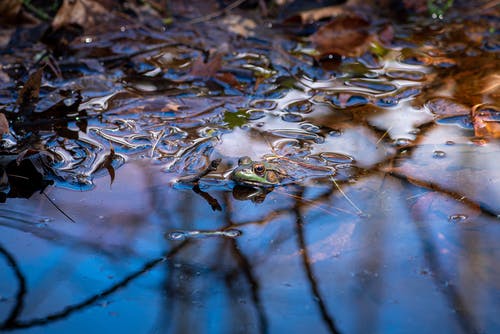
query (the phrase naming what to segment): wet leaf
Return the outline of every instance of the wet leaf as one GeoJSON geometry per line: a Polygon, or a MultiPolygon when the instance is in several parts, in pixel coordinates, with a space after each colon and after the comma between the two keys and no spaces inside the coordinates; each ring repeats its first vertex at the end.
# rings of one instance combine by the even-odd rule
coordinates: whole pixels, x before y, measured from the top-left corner
{"type": "Polygon", "coordinates": [[[303,11],[287,19],[286,21],[292,21],[298,18],[303,23],[315,22],[323,19],[342,15],[347,13],[347,11],[344,7],[340,6],[328,6],[326,7],[317,8],[303,11]]]}
{"type": "Polygon", "coordinates": [[[224,115],[224,120],[228,125],[228,127],[232,129],[236,127],[239,127],[247,123],[249,115],[248,114],[245,110],[241,110],[237,112],[226,112],[224,115]]]}
{"type": "Polygon", "coordinates": [[[413,10],[418,13],[423,13],[427,11],[427,0],[403,0],[403,5],[404,3],[405,8],[412,10],[413,10]]]}
{"type": "Polygon", "coordinates": [[[108,154],[100,165],[97,169],[97,170],[101,169],[105,169],[107,170],[110,177],[110,187],[113,183],[115,178],[115,169],[113,165],[113,162],[116,156],[113,146],[110,146],[110,153],[108,154]]]}
{"type": "Polygon", "coordinates": [[[53,29],[56,30],[65,25],[76,24],[82,27],[87,27],[95,24],[98,17],[104,15],[109,12],[100,2],[92,0],[65,0],[53,20],[52,25],[53,29]]]}
{"type": "Polygon", "coordinates": [[[0,135],[1,135],[9,133],[9,124],[7,119],[3,113],[0,113],[0,135]]]}
{"type": "Polygon", "coordinates": [[[193,63],[189,75],[193,77],[203,78],[206,79],[215,77],[216,73],[221,69],[222,65],[222,59],[224,55],[228,50],[228,44],[223,44],[219,50],[212,55],[211,55],[209,59],[205,62],[204,57],[200,56],[193,63]]]}
{"type": "Polygon", "coordinates": [[[39,93],[43,71],[43,68],[40,68],[30,76],[21,90],[17,99],[16,103],[19,107],[19,114],[22,116],[28,116],[32,114],[35,109],[37,103],[39,99],[39,93]]]}
{"type": "Polygon", "coordinates": [[[254,29],[258,26],[253,20],[236,15],[228,15],[221,21],[227,25],[229,31],[241,36],[246,37],[244,38],[250,37],[255,35],[254,29]]]}
{"type": "Polygon", "coordinates": [[[479,105],[472,108],[472,120],[473,122],[475,135],[478,137],[495,138],[500,138],[500,111],[495,106],[489,105],[479,105]]]}
{"type": "Polygon", "coordinates": [[[3,0],[1,1],[0,2],[0,21],[13,21],[17,16],[22,6],[22,0],[3,0]]]}
{"type": "Polygon", "coordinates": [[[330,54],[337,54],[347,56],[358,56],[369,50],[372,37],[368,30],[370,25],[368,21],[358,16],[342,16],[334,19],[322,27],[309,38],[315,45],[322,58],[323,57],[330,54]]]}
{"type": "Polygon", "coordinates": [[[29,198],[36,192],[43,191],[47,185],[52,184],[52,181],[48,181],[44,179],[43,175],[40,174],[38,167],[31,159],[23,159],[19,161],[16,160],[9,163],[6,167],[6,171],[9,178],[9,182],[10,190],[8,194],[8,198],[29,198]]]}
{"type": "Polygon", "coordinates": [[[470,108],[467,106],[445,97],[437,97],[430,100],[426,103],[427,108],[434,114],[440,116],[455,116],[466,115],[470,113],[470,108]]]}

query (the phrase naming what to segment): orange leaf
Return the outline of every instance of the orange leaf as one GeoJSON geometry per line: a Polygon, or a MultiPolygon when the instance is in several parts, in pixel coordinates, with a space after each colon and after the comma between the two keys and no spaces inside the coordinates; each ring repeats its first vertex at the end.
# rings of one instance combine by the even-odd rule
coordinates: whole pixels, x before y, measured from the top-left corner
{"type": "Polygon", "coordinates": [[[193,61],[189,75],[191,76],[203,78],[207,79],[215,76],[222,66],[222,59],[225,54],[229,51],[229,47],[227,43],[223,43],[217,51],[205,62],[202,56],[193,61]]]}
{"type": "Polygon", "coordinates": [[[315,45],[322,57],[331,54],[337,54],[347,56],[359,56],[369,49],[372,38],[368,30],[369,26],[369,22],[358,16],[342,16],[334,19],[316,31],[310,38],[315,45]]]}
{"type": "Polygon", "coordinates": [[[472,108],[472,119],[474,127],[475,134],[477,137],[500,138],[500,111],[495,106],[480,104],[482,105],[477,105],[472,108]]]}

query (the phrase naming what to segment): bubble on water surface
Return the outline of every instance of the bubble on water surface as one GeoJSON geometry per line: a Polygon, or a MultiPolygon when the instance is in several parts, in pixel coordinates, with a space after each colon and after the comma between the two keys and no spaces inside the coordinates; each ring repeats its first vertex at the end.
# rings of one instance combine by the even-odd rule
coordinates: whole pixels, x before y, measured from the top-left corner
{"type": "Polygon", "coordinates": [[[467,215],[459,214],[449,215],[448,220],[452,223],[459,223],[465,221],[468,217],[467,215]]]}
{"type": "Polygon", "coordinates": [[[305,123],[300,126],[301,128],[302,129],[309,132],[318,133],[320,132],[320,128],[317,126],[313,124],[307,123],[305,123]]]}
{"type": "Polygon", "coordinates": [[[302,130],[286,129],[277,129],[269,131],[274,135],[277,136],[284,138],[288,138],[300,140],[309,140],[314,141],[314,142],[319,144],[324,142],[324,138],[321,136],[317,134],[302,130]]]}
{"type": "Polygon", "coordinates": [[[227,237],[234,238],[241,236],[242,232],[240,230],[234,229],[231,229],[223,231],[223,235],[227,237]]]}
{"type": "Polygon", "coordinates": [[[411,144],[412,142],[412,140],[407,138],[398,138],[393,142],[395,146],[401,147],[403,146],[407,146],[411,144]]]}
{"type": "Polygon", "coordinates": [[[333,129],[328,132],[328,134],[329,136],[334,137],[340,137],[342,135],[343,131],[340,129],[333,129]]]}
{"type": "Polygon", "coordinates": [[[439,150],[435,150],[433,153],[433,158],[440,159],[444,158],[446,157],[446,153],[443,151],[439,150]]]}
{"type": "Polygon", "coordinates": [[[295,123],[303,121],[303,117],[301,115],[297,114],[289,113],[287,113],[282,116],[282,120],[286,122],[293,122],[295,123]]]}
{"type": "Polygon", "coordinates": [[[256,100],[249,103],[252,108],[265,109],[270,110],[275,109],[277,104],[275,101],[269,100],[256,100]]]}
{"type": "Polygon", "coordinates": [[[264,111],[260,110],[249,110],[248,113],[248,120],[252,120],[250,121],[261,119],[265,117],[266,115],[266,113],[264,111]]]}
{"type": "Polygon", "coordinates": [[[167,238],[171,240],[181,240],[185,239],[186,235],[186,233],[181,231],[172,231],[174,232],[170,232],[167,234],[167,238]]]}
{"type": "Polygon", "coordinates": [[[289,105],[285,108],[287,112],[302,113],[310,113],[312,110],[312,106],[311,102],[310,102],[306,100],[303,101],[295,102],[289,105]]]}
{"type": "Polygon", "coordinates": [[[320,157],[330,162],[335,163],[342,163],[340,164],[352,163],[354,160],[354,158],[350,156],[338,153],[330,152],[322,152],[321,154],[320,152],[320,157]]]}

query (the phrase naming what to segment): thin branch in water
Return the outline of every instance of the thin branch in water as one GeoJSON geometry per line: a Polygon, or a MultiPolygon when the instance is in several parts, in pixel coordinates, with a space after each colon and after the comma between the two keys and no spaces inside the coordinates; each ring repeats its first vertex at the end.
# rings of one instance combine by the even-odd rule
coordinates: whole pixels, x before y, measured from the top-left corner
{"type": "Polygon", "coordinates": [[[60,208],[46,193],[42,191],[42,193],[51,204],[60,212],[73,223],[75,223],[77,222],[73,219],[60,208]]]}
{"type": "Polygon", "coordinates": [[[388,135],[389,131],[393,128],[392,124],[382,135],[377,141],[375,144],[377,146],[383,139],[384,138],[388,135]]]}
{"type": "Polygon", "coordinates": [[[363,215],[364,213],[345,193],[341,188],[340,186],[333,177],[330,177],[331,180],[342,195],[349,203],[354,209],[356,209],[359,215],[363,215]]]}

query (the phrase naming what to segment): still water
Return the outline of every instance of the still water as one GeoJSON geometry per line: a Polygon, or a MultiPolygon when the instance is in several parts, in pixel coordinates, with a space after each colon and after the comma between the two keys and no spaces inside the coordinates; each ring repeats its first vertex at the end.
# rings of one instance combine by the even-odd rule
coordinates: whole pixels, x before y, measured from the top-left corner
{"type": "MultiPolygon", "coordinates": [[[[500,246],[500,173],[498,167],[500,152],[495,125],[500,119],[498,37],[492,18],[451,18],[447,21],[426,20],[394,26],[394,37],[381,53],[367,52],[358,57],[344,57],[336,64],[319,64],[312,59],[308,42],[294,37],[287,27],[262,24],[244,38],[224,29],[228,22],[204,23],[198,27],[178,26],[164,32],[135,25],[116,26],[113,30],[88,32],[70,45],[73,54],[60,58],[61,78],[45,67],[34,121],[37,152],[27,154],[21,169],[15,161],[24,147],[18,137],[4,136],[3,145],[13,154],[3,157],[9,181],[0,210],[0,320],[2,330],[21,333],[106,333],[111,330],[123,333],[425,333],[493,333],[500,331],[500,246]],[[272,187],[244,187],[231,177],[240,157],[273,163],[291,180],[272,187]],[[74,109],[64,117],[48,113],[58,102],[74,109]],[[28,177],[31,188],[21,182],[28,177]]],[[[1,101],[5,113],[14,112],[18,89],[14,81],[1,81],[1,101]]],[[[22,67],[21,58],[37,50],[1,55],[2,66],[22,67]]]]}

